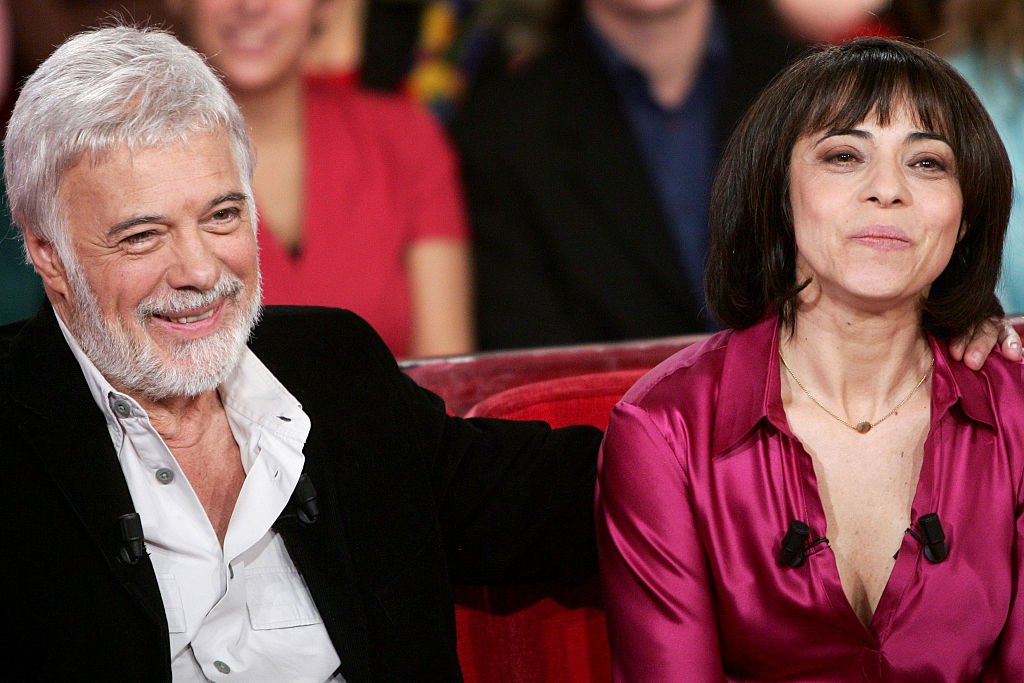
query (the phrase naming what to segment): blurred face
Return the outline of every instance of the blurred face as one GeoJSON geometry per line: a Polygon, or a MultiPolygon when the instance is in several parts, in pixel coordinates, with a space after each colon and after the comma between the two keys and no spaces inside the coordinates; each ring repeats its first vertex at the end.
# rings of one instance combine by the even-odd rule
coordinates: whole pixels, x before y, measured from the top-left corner
{"type": "Polygon", "coordinates": [[[790,195],[797,250],[798,282],[811,276],[813,282],[801,295],[801,300],[825,302],[878,313],[905,304],[917,305],[948,263],[962,226],[962,198],[953,150],[936,132],[921,130],[905,109],[883,127],[869,119],[848,130],[818,131],[800,138],[792,150],[790,172],[790,195]]]}
{"type": "Polygon", "coordinates": [[[226,134],[203,133],[182,141],[130,153],[125,147],[98,164],[83,159],[66,173],[60,188],[73,258],[64,258],[66,277],[48,282],[48,288],[65,294],[51,299],[88,356],[114,387],[155,400],[176,396],[193,396],[219,386],[235,367],[258,315],[260,296],[256,241],[243,189],[226,134]]]}
{"type": "Polygon", "coordinates": [[[602,15],[612,15],[622,19],[637,21],[643,21],[674,17],[684,14],[689,11],[706,7],[711,0],[584,0],[584,7],[589,17],[596,13],[602,15]]]}
{"type": "Polygon", "coordinates": [[[866,24],[870,29],[878,23],[877,15],[888,5],[888,0],[833,0],[827,3],[820,0],[772,0],[775,9],[782,18],[800,37],[813,42],[828,42],[843,38],[852,31],[866,24]]]}
{"type": "Polygon", "coordinates": [[[274,86],[288,79],[300,77],[301,60],[319,17],[321,0],[168,0],[169,8],[174,12],[193,45],[208,57],[209,61],[225,78],[231,89],[237,92],[260,91],[274,86]]]}

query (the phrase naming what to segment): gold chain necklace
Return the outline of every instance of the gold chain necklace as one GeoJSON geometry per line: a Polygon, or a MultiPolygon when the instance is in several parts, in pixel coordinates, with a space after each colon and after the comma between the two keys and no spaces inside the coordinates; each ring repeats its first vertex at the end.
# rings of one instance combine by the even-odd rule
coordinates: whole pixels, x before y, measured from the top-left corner
{"type": "Polygon", "coordinates": [[[896,413],[916,392],[923,384],[931,372],[934,362],[934,354],[926,372],[906,396],[887,413],[874,422],[862,421],[855,424],[851,424],[831,411],[809,392],[792,370],[788,364],[780,349],[779,356],[782,364],[797,385],[810,400],[835,420],[861,434],[865,434],[878,425],[896,413]]]}

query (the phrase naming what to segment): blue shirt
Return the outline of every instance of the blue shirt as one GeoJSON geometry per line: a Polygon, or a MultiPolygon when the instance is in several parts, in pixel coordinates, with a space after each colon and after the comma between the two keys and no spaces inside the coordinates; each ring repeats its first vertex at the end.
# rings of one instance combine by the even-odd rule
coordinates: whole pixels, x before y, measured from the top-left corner
{"type": "MultiPolygon", "coordinates": [[[[709,194],[716,166],[717,120],[721,87],[726,72],[727,50],[725,29],[717,13],[713,18],[703,60],[690,91],[678,106],[665,108],[654,99],[648,78],[620,54],[593,24],[589,24],[590,34],[599,56],[608,69],[667,220],[678,259],[690,288],[698,302],[704,302],[704,275],[709,238],[708,219],[709,194]]],[[[714,327],[704,313],[701,320],[708,329],[714,327]]]]}

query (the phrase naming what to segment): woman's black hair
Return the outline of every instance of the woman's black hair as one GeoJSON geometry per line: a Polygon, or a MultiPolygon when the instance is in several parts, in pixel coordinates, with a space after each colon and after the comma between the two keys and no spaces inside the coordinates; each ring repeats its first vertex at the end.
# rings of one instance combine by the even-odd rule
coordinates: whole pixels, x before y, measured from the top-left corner
{"type": "Polygon", "coordinates": [[[906,106],[921,128],[941,134],[954,150],[955,168],[963,198],[964,235],[955,247],[949,263],[930,288],[922,310],[922,328],[940,338],[959,337],[986,319],[1004,313],[994,293],[1000,270],[1002,248],[1012,202],[1012,173],[1006,151],[989,117],[970,86],[947,63],[929,50],[896,40],[871,37],[817,50],[798,60],[778,75],[750,108],[728,142],[713,185],[710,211],[711,239],[706,281],[708,307],[713,316],[726,327],[744,328],[758,321],[770,310],[777,310],[790,330],[795,322],[797,294],[805,284],[796,281],[796,249],[789,194],[789,172],[792,150],[800,136],[822,130],[852,128],[871,116],[883,127],[906,106]]]}

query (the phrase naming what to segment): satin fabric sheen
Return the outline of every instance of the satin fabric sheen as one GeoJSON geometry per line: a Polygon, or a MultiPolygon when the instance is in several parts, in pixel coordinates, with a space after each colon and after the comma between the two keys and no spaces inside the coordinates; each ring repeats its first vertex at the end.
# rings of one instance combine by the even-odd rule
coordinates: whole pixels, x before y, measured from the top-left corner
{"type": "Polygon", "coordinates": [[[777,319],[773,316],[746,330],[722,332],[669,358],[639,381],[615,408],[602,446],[596,510],[597,530],[615,680],[651,683],[662,681],[1024,681],[1024,609],[1017,597],[1021,554],[1021,480],[1024,461],[1024,401],[1021,365],[992,357],[978,374],[949,358],[944,341],[930,340],[935,357],[930,428],[910,520],[937,511],[951,548],[947,560],[936,565],[925,560],[920,544],[907,533],[869,629],[863,627],[844,595],[832,549],[821,543],[799,569],[781,567],[777,558],[783,534],[794,518],[808,523],[812,539],[828,535],[812,462],[788,427],[781,399],[777,319]]]}

